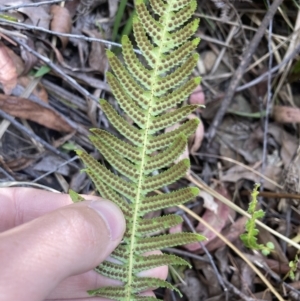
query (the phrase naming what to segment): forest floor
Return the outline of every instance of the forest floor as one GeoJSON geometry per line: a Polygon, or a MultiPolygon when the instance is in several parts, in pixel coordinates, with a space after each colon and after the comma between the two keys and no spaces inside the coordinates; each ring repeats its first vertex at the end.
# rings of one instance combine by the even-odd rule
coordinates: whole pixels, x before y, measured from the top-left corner
{"type": "MultiPolygon", "coordinates": [[[[198,0],[197,18],[202,19],[196,35],[202,39],[197,50],[201,56],[193,75],[202,77],[202,82],[186,102],[196,104],[204,104],[205,108],[195,112],[191,118],[199,118],[202,122],[189,145],[189,155],[192,163],[190,174],[172,188],[179,188],[184,184],[192,184],[202,188],[199,197],[188,205],[194,212],[221,234],[221,238],[193,218],[184,226],[203,234],[209,239],[198,245],[170,249],[166,251],[185,257],[194,267],[189,270],[177,270],[183,281],[174,272],[170,271],[169,280],[176,284],[184,294],[182,298],[167,290],[157,290],[157,297],[166,301],[271,300],[275,298],[266,284],[251,266],[256,267],[284,300],[300,300],[300,278],[297,255],[300,239],[300,154],[298,150],[300,133],[300,0],[273,1],[247,0],[198,0]],[[223,203],[225,198],[247,212],[254,183],[260,183],[259,205],[265,212],[262,222],[270,228],[259,228],[258,241],[263,244],[272,242],[275,250],[265,257],[259,251],[246,248],[238,236],[245,232],[246,216],[223,203]],[[228,245],[227,240],[239,250],[238,254],[228,245]]],[[[74,150],[82,147],[97,158],[101,158],[88,139],[89,129],[96,126],[110,131],[110,125],[97,102],[100,97],[115,103],[104,74],[109,69],[105,48],[111,48],[119,54],[121,37],[124,33],[132,37],[133,0],[87,0],[53,1],[37,6],[38,1],[28,0],[20,5],[20,1],[0,1],[0,142],[0,186],[27,186],[67,193],[69,189],[86,194],[95,194],[94,188],[86,174],[80,171],[83,167],[74,150]]],[[[154,212],[155,217],[163,212],[154,212]]]]}

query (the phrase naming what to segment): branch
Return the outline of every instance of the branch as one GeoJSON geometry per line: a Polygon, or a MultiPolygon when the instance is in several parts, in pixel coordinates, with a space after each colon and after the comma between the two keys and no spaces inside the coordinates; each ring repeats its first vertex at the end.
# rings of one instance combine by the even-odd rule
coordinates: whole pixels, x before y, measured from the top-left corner
{"type": "Polygon", "coordinates": [[[84,96],[89,99],[91,99],[97,103],[99,106],[99,103],[98,98],[91,94],[85,89],[78,84],[73,78],[69,76],[64,72],[48,58],[40,54],[34,50],[25,43],[19,40],[12,37],[10,38],[17,43],[27,51],[35,56],[46,64],[56,73],[71,86],[84,96]]]}
{"type": "Polygon", "coordinates": [[[208,144],[210,144],[214,137],[216,133],[218,127],[222,121],[225,114],[232,100],[232,99],[245,71],[251,60],[252,56],[257,48],[258,45],[264,34],[266,29],[281,3],[284,1],[282,0],[275,0],[269,8],[261,24],[249,45],[245,50],[243,57],[238,68],[234,74],[232,78],[228,89],[221,104],[221,106],[214,118],[209,128],[207,137],[208,139],[208,144]]]}
{"type": "MultiPolygon", "coordinates": [[[[4,8],[0,8],[0,12],[8,11],[11,10],[26,7],[36,7],[40,6],[45,5],[56,3],[62,2],[62,0],[52,0],[48,1],[44,1],[35,3],[26,3],[15,5],[9,6],[4,8]]],[[[73,1],[71,0],[64,0],[64,2],[69,1],[73,1]]]]}

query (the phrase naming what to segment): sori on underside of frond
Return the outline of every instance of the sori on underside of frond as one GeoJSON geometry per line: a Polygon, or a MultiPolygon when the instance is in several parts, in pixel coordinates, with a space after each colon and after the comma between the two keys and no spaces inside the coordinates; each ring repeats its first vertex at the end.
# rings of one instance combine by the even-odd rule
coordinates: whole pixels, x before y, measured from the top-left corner
{"type": "Polygon", "coordinates": [[[188,138],[196,129],[200,120],[194,119],[186,121],[188,115],[196,109],[196,105],[181,105],[200,83],[200,78],[189,78],[199,58],[194,52],[199,42],[199,38],[192,38],[198,27],[199,20],[189,21],[196,9],[196,0],[151,0],[149,9],[142,0],[135,0],[137,15],[133,21],[133,26],[135,41],[143,56],[137,55],[127,35],[122,39],[124,66],[114,53],[108,50],[107,55],[112,71],[107,73],[106,77],[112,92],[123,112],[120,116],[112,105],[104,99],[100,101],[101,108],[119,136],[113,135],[101,129],[93,129],[90,139],[111,168],[106,167],[82,150],[78,150],[77,153],[86,166],[85,170],[90,177],[101,196],[116,203],[124,213],[127,225],[123,241],[111,255],[117,262],[105,262],[95,269],[100,273],[108,277],[119,280],[123,283],[123,287],[104,287],[89,292],[90,294],[115,300],[126,301],[142,300],[146,301],[157,300],[152,297],[141,297],[139,293],[154,287],[175,288],[169,283],[160,279],[138,277],[141,271],[164,265],[189,265],[186,261],[176,256],[167,254],[142,256],[144,253],[168,247],[186,244],[204,239],[202,235],[190,233],[165,234],[168,229],[182,222],[182,217],[175,215],[167,215],[149,219],[143,217],[147,213],[184,203],[198,196],[198,188],[188,187],[157,195],[156,190],[173,183],[185,175],[190,166],[188,158],[174,163],[185,149],[188,138]],[[182,123],[174,131],[166,132],[166,128],[182,123]]]}

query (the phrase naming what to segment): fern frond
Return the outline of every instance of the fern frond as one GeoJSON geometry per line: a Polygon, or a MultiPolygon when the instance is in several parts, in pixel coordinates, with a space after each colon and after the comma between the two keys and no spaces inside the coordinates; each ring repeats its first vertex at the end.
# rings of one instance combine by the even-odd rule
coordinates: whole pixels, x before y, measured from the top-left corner
{"type": "Polygon", "coordinates": [[[251,216],[251,218],[246,222],[245,227],[246,232],[240,235],[240,238],[243,242],[246,247],[251,249],[254,250],[261,250],[261,251],[264,255],[268,255],[274,248],[273,244],[269,242],[265,245],[261,244],[258,244],[257,239],[258,233],[259,235],[259,231],[256,227],[256,220],[260,218],[263,218],[265,214],[263,210],[262,209],[258,210],[256,210],[257,205],[258,203],[257,199],[258,193],[259,195],[258,189],[261,185],[258,183],[256,183],[251,194],[251,201],[249,204],[248,212],[251,216]]]}
{"type": "Polygon", "coordinates": [[[199,121],[195,119],[187,121],[171,132],[163,132],[167,128],[185,120],[190,113],[196,109],[195,105],[178,107],[200,83],[200,78],[189,79],[198,59],[198,55],[193,53],[199,42],[199,38],[191,39],[198,27],[199,20],[189,21],[196,8],[196,0],[150,0],[151,12],[142,0],[135,0],[137,15],[132,22],[136,42],[142,53],[146,65],[142,64],[127,36],[122,38],[124,66],[113,52],[107,50],[107,55],[112,71],[107,73],[107,80],[116,99],[123,112],[120,116],[106,100],[100,100],[101,107],[113,127],[124,138],[120,139],[100,129],[93,129],[90,139],[116,173],[112,172],[82,150],[76,152],[85,164],[87,173],[102,196],[115,202],[123,210],[127,225],[122,244],[110,255],[120,263],[105,262],[95,269],[101,274],[124,282],[123,287],[105,287],[88,293],[120,301],[132,301],[136,300],[153,301],[153,297],[141,297],[139,293],[154,287],[164,287],[174,289],[172,285],[160,279],[138,277],[141,271],[164,265],[189,265],[186,261],[171,254],[142,256],[146,252],[203,240],[201,235],[190,233],[164,234],[167,229],[182,222],[181,216],[170,215],[147,219],[143,218],[146,213],[187,202],[198,195],[198,189],[189,187],[174,191],[168,194],[152,195],[155,190],[174,182],[186,174],[190,164],[187,159],[174,163],[184,151],[188,138],[197,128],[199,121]],[[129,124],[123,115],[127,116],[133,122],[129,124]]]}

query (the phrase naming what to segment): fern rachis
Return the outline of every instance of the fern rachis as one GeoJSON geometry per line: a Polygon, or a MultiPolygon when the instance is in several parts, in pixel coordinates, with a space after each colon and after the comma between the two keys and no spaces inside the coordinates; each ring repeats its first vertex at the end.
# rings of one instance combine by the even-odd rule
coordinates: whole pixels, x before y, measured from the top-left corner
{"type": "Polygon", "coordinates": [[[111,255],[121,263],[105,262],[96,269],[99,273],[124,282],[124,287],[106,287],[90,292],[93,295],[98,295],[115,300],[129,301],[140,300],[150,301],[156,298],[139,296],[139,292],[158,286],[173,288],[168,282],[154,278],[144,278],[136,276],[140,271],[167,264],[183,265],[189,263],[173,255],[161,255],[141,256],[146,252],[166,247],[189,243],[203,239],[200,235],[189,233],[182,233],[153,236],[149,235],[178,224],[183,220],[175,214],[152,219],[143,219],[144,214],[156,210],[184,203],[195,197],[199,193],[196,188],[185,188],[163,195],[149,195],[155,190],[174,182],[184,175],[189,167],[189,161],[186,159],[174,164],[175,160],[181,155],[185,148],[188,136],[192,134],[198,125],[198,121],[194,119],[186,122],[173,132],[161,133],[164,129],[185,119],[196,107],[192,105],[178,108],[168,113],[168,110],[175,107],[187,98],[199,83],[199,79],[188,79],[199,57],[192,53],[200,39],[190,39],[198,27],[198,21],[187,22],[196,9],[196,1],[184,0],[150,0],[151,7],[157,18],[153,18],[142,0],[137,0],[135,4],[138,16],[133,21],[134,34],[138,45],[148,65],[145,67],[134,52],[128,37],[122,38],[123,54],[126,67],[122,65],[118,58],[109,50],[107,54],[113,73],[107,73],[107,79],[114,95],[123,111],[135,124],[130,124],[112,108],[106,100],[100,100],[101,107],[112,125],[128,142],[120,140],[116,137],[100,129],[93,129],[91,140],[108,162],[119,174],[114,174],[83,151],[77,152],[87,167],[86,171],[102,196],[115,202],[123,211],[127,224],[124,241],[111,255]],[[153,173],[159,169],[158,175],[153,173]]]}

